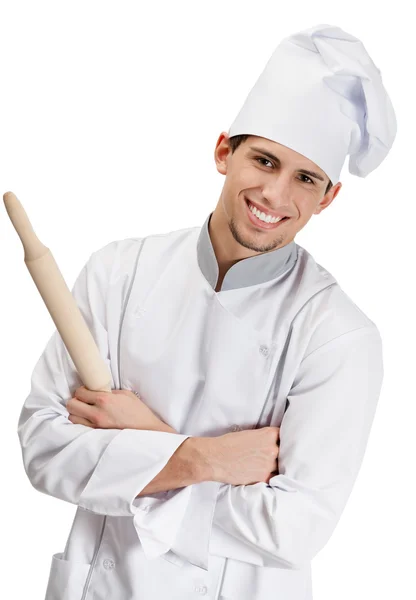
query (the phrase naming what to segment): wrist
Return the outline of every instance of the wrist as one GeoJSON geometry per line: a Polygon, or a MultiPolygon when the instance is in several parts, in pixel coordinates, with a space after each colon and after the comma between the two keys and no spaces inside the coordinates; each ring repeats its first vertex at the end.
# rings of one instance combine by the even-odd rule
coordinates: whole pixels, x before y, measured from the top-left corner
{"type": "Polygon", "coordinates": [[[184,451],[192,473],[192,476],[196,483],[207,481],[215,481],[214,472],[210,459],[213,438],[205,437],[191,436],[185,440],[181,447],[184,451]]]}

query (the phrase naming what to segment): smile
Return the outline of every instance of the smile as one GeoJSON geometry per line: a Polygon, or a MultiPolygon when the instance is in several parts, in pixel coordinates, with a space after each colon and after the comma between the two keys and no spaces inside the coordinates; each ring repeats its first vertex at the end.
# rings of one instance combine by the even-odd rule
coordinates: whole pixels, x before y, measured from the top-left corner
{"type": "MultiPolygon", "coordinates": [[[[247,210],[248,216],[250,220],[256,227],[268,230],[271,229],[275,229],[283,223],[289,219],[289,217],[282,217],[279,221],[275,222],[268,222],[263,220],[256,215],[253,211],[254,209],[259,215],[259,212],[247,199],[245,199],[247,210]]],[[[265,213],[260,213],[266,217],[265,213]]]]}

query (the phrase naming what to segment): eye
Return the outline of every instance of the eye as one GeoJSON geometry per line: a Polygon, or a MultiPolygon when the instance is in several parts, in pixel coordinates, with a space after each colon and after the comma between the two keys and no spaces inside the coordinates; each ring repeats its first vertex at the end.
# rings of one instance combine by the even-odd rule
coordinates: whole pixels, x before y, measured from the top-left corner
{"type": "MultiPolygon", "coordinates": [[[[269,163],[273,166],[274,166],[272,162],[269,160],[263,157],[256,157],[255,160],[260,161],[264,161],[269,163]]],[[[261,164],[263,164],[262,162],[261,164]]]]}
{"type": "MultiPolygon", "coordinates": [[[[274,166],[274,165],[270,160],[263,157],[255,157],[255,160],[258,161],[265,161],[260,163],[261,164],[265,166],[264,163],[264,162],[269,163],[273,168],[274,166]]],[[[315,183],[311,178],[304,174],[300,174],[300,177],[306,178],[306,180],[309,180],[304,182],[314,185],[315,183]]]]}
{"type": "Polygon", "coordinates": [[[314,184],[314,180],[313,182],[309,177],[304,174],[300,174],[301,177],[306,177],[304,178],[308,179],[311,184],[314,184]]]}

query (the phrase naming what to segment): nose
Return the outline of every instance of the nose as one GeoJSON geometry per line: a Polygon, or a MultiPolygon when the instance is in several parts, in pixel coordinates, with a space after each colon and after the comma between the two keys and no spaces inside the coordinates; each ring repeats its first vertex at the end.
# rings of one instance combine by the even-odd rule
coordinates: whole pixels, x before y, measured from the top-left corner
{"type": "Polygon", "coordinates": [[[291,189],[290,178],[282,173],[280,173],[275,177],[271,178],[263,187],[263,195],[269,206],[275,210],[289,206],[291,202],[291,189]]]}

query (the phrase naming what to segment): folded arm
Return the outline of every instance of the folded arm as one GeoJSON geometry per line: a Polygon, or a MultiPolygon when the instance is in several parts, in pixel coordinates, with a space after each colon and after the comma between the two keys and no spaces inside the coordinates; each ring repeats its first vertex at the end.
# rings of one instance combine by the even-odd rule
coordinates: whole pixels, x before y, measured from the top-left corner
{"type": "MultiPolygon", "coordinates": [[[[382,348],[380,334],[374,325],[346,333],[328,342],[304,358],[288,398],[288,405],[280,427],[279,474],[272,477],[268,484],[261,482],[250,485],[220,484],[216,498],[211,495],[210,503],[215,505],[212,523],[193,545],[187,532],[193,525],[186,513],[173,548],[177,543],[184,555],[208,563],[208,552],[264,566],[298,568],[307,563],[323,548],[332,534],[350,495],[363,459],[381,388],[383,376],[382,348]],[[187,548],[179,541],[187,538],[187,548]]],[[[188,509],[198,516],[198,510],[189,503],[188,509]]]]}

